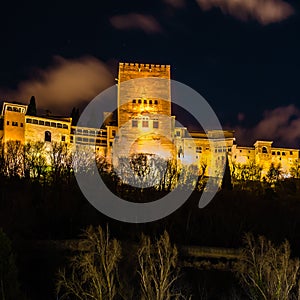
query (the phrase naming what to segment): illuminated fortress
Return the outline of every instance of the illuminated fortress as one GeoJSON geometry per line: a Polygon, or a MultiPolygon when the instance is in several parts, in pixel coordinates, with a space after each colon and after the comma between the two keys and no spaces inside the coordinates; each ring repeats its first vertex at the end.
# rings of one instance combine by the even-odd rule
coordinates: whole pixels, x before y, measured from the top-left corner
{"type": "Polygon", "coordinates": [[[4,102],[1,114],[0,140],[4,144],[10,141],[19,141],[24,144],[32,142],[43,141],[46,145],[52,142],[60,142],[72,145],[73,143],[94,147],[95,152],[111,160],[114,152],[118,147],[118,152],[122,151],[123,140],[132,146],[129,150],[123,149],[126,153],[149,153],[161,155],[165,157],[175,157],[183,163],[196,164],[206,164],[209,169],[212,155],[216,161],[224,161],[227,157],[233,165],[249,165],[254,164],[261,167],[262,177],[266,175],[271,164],[280,165],[282,174],[288,178],[292,167],[299,160],[299,150],[295,149],[279,148],[272,147],[272,141],[258,141],[251,147],[237,146],[233,131],[223,131],[222,134],[225,138],[225,144],[221,147],[217,146],[221,133],[217,131],[199,132],[188,132],[188,128],[176,126],[175,117],[171,115],[171,98],[170,81],[164,81],[164,85],[145,85],[141,80],[139,85],[133,83],[126,86],[126,90],[120,83],[133,79],[140,79],[152,77],[170,79],[170,65],[141,64],[133,63],[120,63],[118,78],[118,109],[116,122],[107,122],[100,128],[91,128],[72,126],[72,119],[50,116],[32,116],[27,114],[28,105],[4,102]],[[162,90],[162,98],[149,97],[154,90],[162,90]],[[215,147],[211,148],[211,141],[215,142],[215,147]]]}

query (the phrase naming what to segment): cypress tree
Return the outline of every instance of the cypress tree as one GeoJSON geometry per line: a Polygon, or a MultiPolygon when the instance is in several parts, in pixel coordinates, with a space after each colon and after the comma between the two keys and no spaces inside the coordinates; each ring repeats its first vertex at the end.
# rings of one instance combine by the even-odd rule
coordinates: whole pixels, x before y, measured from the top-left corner
{"type": "Polygon", "coordinates": [[[33,116],[36,116],[37,115],[37,111],[36,106],[35,96],[31,96],[29,106],[28,104],[27,115],[33,116]]]}

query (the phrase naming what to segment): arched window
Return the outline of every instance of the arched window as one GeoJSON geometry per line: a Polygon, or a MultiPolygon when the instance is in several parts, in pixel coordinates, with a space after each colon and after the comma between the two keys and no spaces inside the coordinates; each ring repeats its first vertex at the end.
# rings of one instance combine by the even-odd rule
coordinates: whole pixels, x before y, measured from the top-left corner
{"type": "Polygon", "coordinates": [[[132,103],[136,103],[136,99],[134,99],[133,98],[132,103]]]}
{"type": "Polygon", "coordinates": [[[51,132],[49,131],[45,131],[45,142],[51,142],[51,132]]]}
{"type": "Polygon", "coordinates": [[[262,153],[268,153],[268,152],[266,147],[262,147],[262,153]]]}
{"type": "Polygon", "coordinates": [[[138,103],[141,104],[142,102],[141,98],[140,100],[139,98],[138,103]]]}

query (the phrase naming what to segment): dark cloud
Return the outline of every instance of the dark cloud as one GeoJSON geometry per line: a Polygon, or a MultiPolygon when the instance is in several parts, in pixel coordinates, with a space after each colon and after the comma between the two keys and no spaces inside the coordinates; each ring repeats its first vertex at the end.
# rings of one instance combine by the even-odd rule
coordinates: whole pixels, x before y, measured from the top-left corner
{"type": "Polygon", "coordinates": [[[256,20],[263,25],[265,25],[276,22],[279,22],[286,19],[294,14],[294,10],[292,6],[285,2],[280,0],[197,0],[200,7],[204,10],[209,10],[215,7],[219,8],[225,14],[231,15],[240,20],[245,21],[251,20],[256,20]]]}
{"type": "Polygon", "coordinates": [[[19,84],[17,90],[6,90],[0,87],[1,95],[4,95],[7,101],[17,101],[27,103],[32,94],[36,97],[39,108],[44,109],[52,108],[55,112],[60,113],[69,112],[73,105],[84,101],[88,101],[92,99],[103,90],[114,83],[112,75],[108,68],[105,64],[94,57],[89,56],[76,59],[66,59],[57,55],[53,60],[53,64],[46,69],[39,69],[34,72],[34,77],[19,84]]]}
{"type": "Polygon", "coordinates": [[[271,140],[276,141],[277,144],[281,144],[285,146],[299,147],[300,135],[300,111],[297,107],[293,105],[288,106],[275,108],[274,110],[267,111],[265,112],[262,120],[254,127],[249,129],[241,127],[237,127],[235,130],[238,144],[248,144],[257,140],[271,140]]]}
{"type": "Polygon", "coordinates": [[[110,21],[111,23],[116,29],[123,30],[139,29],[149,34],[158,33],[164,32],[162,28],[158,22],[154,17],[150,15],[146,15],[135,13],[129,13],[131,14],[121,15],[116,15],[112,17],[111,17],[110,21]]]}
{"type": "Polygon", "coordinates": [[[185,0],[164,0],[165,3],[174,7],[175,8],[181,8],[185,6],[185,0]]]}

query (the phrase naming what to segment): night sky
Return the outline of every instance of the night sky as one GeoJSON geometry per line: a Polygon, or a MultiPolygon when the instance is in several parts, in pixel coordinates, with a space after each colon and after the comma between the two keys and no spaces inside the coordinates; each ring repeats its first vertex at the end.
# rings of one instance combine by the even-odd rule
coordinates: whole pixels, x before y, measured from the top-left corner
{"type": "Polygon", "coordinates": [[[85,1],[67,3],[51,2],[7,2],[1,6],[0,100],[28,102],[31,95],[35,95],[40,112],[49,108],[54,114],[69,114],[73,106],[82,107],[104,89],[114,84],[119,61],[161,64],[171,64],[172,78],[188,85],[200,93],[212,105],[225,129],[235,129],[238,144],[250,144],[256,139],[274,140],[276,145],[300,147],[300,29],[299,4],[277,0],[202,0],[102,1],[93,2],[85,1]]]}

